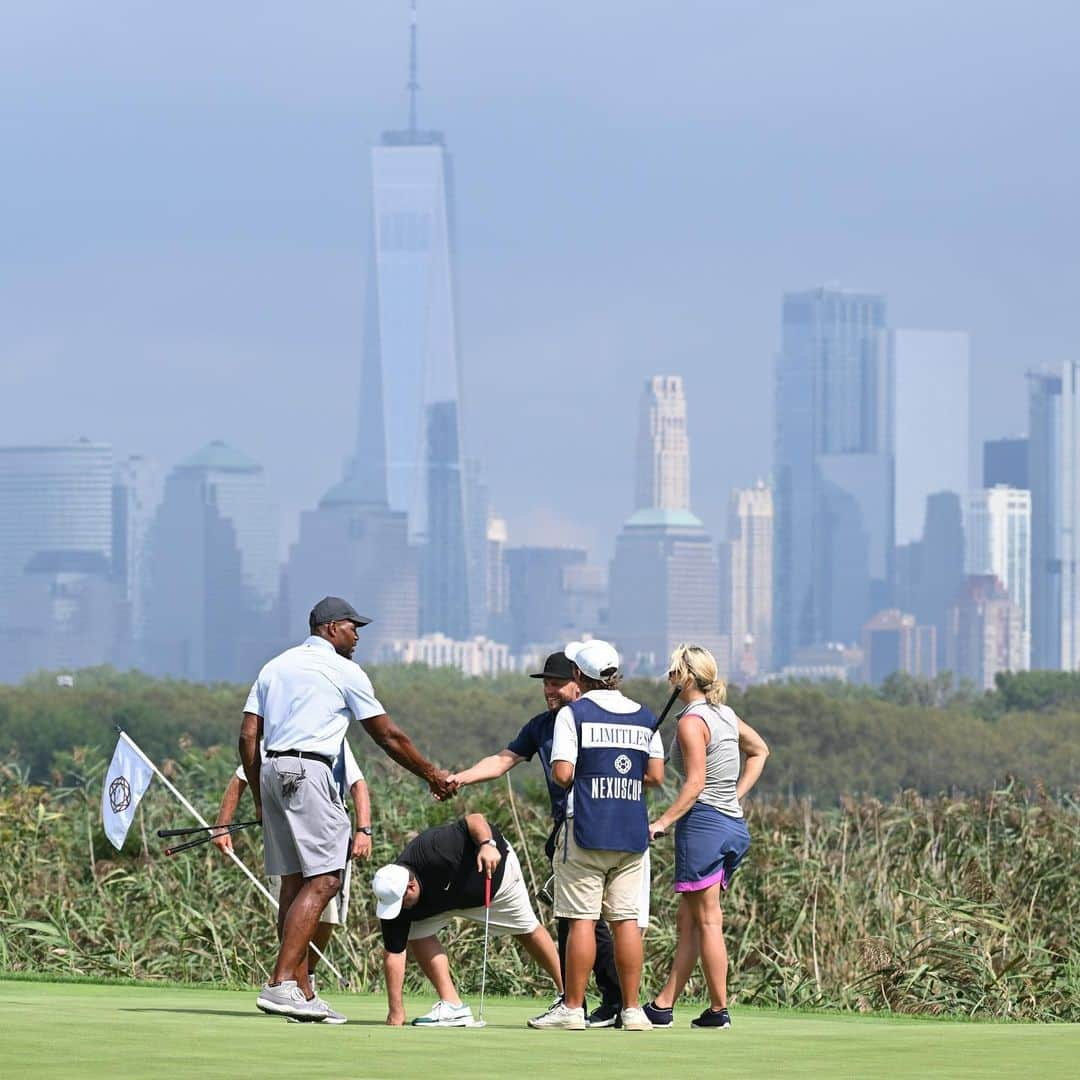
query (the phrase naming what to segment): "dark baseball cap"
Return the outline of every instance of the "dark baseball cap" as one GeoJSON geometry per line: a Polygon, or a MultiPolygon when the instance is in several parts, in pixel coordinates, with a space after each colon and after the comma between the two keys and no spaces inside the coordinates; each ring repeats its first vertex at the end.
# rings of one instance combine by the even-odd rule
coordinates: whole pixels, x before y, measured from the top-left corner
{"type": "Polygon", "coordinates": [[[350,621],[361,627],[371,622],[370,618],[361,615],[343,598],[327,596],[320,600],[311,611],[309,617],[309,627],[312,631],[318,626],[337,621],[350,621]]]}
{"type": "Polygon", "coordinates": [[[549,678],[569,680],[574,677],[571,663],[563,651],[550,654],[547,658],[542,672],[530,674],[530,678],[549,678]]]}

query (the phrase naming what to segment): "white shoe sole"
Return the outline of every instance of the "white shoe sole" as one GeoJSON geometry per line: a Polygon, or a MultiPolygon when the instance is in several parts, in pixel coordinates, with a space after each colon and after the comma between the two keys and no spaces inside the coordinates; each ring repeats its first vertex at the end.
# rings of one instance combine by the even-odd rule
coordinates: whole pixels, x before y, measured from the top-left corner
{"type": "Polygon", "coordinates": [[[288,1006],[280,1005],[274,1002],[265,1002],[257,999],[256,1005],[260,1010],[269,1015],[278,1015],[299,1021],[316,1022],[321,1022],[325,1020],[325,1015],[321,1013],[305,1013],[288,1006]]]}
{"type": "Polygon", "coordinates": [[[475,1022],[472,1017],[463,1017],[457,1019],[442,1021],[427,1021],[419,1022],[415,1020],[411,1022],[411,1026],[422,1028],[453,1027],[467,1027],[474,1026],[475,1022]]]}

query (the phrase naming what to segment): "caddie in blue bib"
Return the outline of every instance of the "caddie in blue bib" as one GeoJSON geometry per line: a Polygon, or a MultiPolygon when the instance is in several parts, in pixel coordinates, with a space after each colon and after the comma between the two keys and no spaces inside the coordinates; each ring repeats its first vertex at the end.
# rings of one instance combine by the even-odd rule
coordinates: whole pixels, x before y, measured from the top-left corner
{"type": "Polygon", "coordinates": [[[618,714],[607,711],[586,697],[570,704],[578,734],[578,753],[573,782],[573,817],[574,839],[581,848],[612,851],[643,852],[648,849],[648,812],[644,796],[644,782],[649,760],[649,749],[656,723],[654,714],[643,705],[635,713],[618,714]]]}

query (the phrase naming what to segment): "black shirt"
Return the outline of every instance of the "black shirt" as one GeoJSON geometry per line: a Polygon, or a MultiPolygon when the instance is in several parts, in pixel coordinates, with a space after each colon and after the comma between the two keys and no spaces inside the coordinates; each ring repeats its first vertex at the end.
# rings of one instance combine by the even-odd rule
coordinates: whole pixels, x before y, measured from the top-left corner
{"type": "MultiPolygon", "coordinates": [[[[406,950],[410,923],[446,912],[484,906],[484,875],[477,870],[477,846],[470,836],[465,821],[461,819],[446,825],[429,828],[417,836],[394,862],[410,870],[420,884],[420,895],[417,904],[410,909],[403,908],[394,920],[381,920],[383,943],[387,952],[398,954],[406,950]]],[[[502,859],[493,873],[491,891],[493,897],[503,880],[508,845],[498,828],[488,823],[502,859]]]]}

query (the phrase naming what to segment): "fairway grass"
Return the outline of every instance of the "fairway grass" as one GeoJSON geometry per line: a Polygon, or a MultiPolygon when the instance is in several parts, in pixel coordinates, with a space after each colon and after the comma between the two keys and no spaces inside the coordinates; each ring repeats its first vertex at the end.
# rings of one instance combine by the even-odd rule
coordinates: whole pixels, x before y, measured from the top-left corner
{"type": "MultiPolygon", "coordinates": [[[[828,1015],[735,1008],[730,1031],[692,1031],[687,1024],[701,1007],[676,1010],[676,1028],[635,1034],[612,1029],[578,1032],[530,1031],[524,1022],[547,1002],[512,999],[489,999],[484,1029],[391,1029],[384,1027],[385,1003],[381,997],[331,993],[327,1000],[351,1019],[340,1027],[290,1023],[257,1012],[254,992],[126,985],[0,981],[0,1075],[13,1077],[127,1080],[145,1077],[308,1077],[416,1078],[420,1080],[503,1077],[539,1080],[549,1077],[632,1078],[781,1077],[954,1078],[1076,1076],[1080,1053],[1080,1025],[968,1023],[828,1015]]],[[[425,998],[406,1001],[409,1017],[427,1010],[432,1001],[425,998]]]]}

